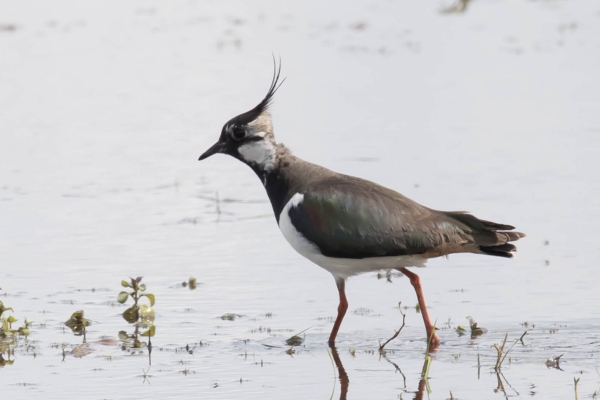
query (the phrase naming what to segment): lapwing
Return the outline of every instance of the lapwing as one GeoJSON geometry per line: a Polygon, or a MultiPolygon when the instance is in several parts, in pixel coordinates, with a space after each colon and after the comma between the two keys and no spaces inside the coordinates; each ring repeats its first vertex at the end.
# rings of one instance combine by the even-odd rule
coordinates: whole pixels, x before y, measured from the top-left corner
{"type": "Polygon", "coordinates": [[[370,181],[338,173],[296,157],[282,144],[276,142],[269,108],[280,85],[281,63],[275,69],[269,90],[260,103],[252,109],[229,120],[223,127],[218,141],[198,158],[203,160],[217,153],[227,154],[243,162],[255,172],[264,186],[271,203],[277,223],[284,237],[296,251],[333,275],[339,292],[338,314],[327,343],[333,347],[340,326],[348,307],[345,291],[346,278],[362,273],[383,270],[397,270],[407,276],[415,290],[429,340],[436,346],[440,342],[428,314],[419,276],[406,267],[423,267],[428,259],[456,253],[471,253],[511,258],[516,248],[511,242],[524,237],[523,233],[513,231],[513,226],[479,219],[466,212],[451,212],[439,211],[423,206],[395,191],[370,181]]]}

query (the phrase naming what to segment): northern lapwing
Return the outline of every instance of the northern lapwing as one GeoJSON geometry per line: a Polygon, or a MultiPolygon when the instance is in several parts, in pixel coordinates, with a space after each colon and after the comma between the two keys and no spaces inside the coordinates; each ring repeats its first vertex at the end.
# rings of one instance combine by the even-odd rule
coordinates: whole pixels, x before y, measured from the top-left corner
{"type": "Polygon", "coordinates": [[[339,292],[338,314],[329,338],[329,345],[333,346],[340,326],[348,307],[345,291],[346,278],[365,272],[396,269],[407,276],[416,292],[427,334],[433,344],[439,344],[439,339],[429,317],[419,277],[406,268],[424,266],[427,259],[457,253],[472,253],[512,258],[516,247],[510,243],[524,237],[524,233],[510,232],[515,227],[479,219],[465,212],[447,212],[434,210],[421,205],[397,192],[370,181],[338,173],[295,157],[283,144],[276,143],[269,108],[275,93],[283,81],[279,83],[281,65],[276,65],[271,85],[264,99],[254,108],[229,120],[223,127],[218,141],[198,158],[203,160],[217,153],[227,154],[245,163],[256,173],[265,187],[279,227],[285,238],[296,251],[333,275],[339,292]]]}

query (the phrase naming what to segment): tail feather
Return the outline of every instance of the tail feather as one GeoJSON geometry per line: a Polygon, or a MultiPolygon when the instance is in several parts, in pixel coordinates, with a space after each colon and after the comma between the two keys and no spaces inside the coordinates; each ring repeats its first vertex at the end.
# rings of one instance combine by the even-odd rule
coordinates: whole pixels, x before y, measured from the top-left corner
{"type": "Polygon", "coordinates": [[[521,238],[526,236],[525,234],[518,232],[500,232],[505,235],[509,239],[506,241],[515,241],[521,238]]]}
{"type": "Polygon", "coordinates": [[[473,242],[476,246],[477,252],[489,255],[512,258],[517,249],[513,244],[508,243],[519,239],[526,236],[523,232],[507,232],[515,229],[512,225],[500,224],[485,220],[481,220],[470,214],[463,212],[447,212],[446,214],[455,220],[466,226],[471,233],[473,242]]]}
{"type": "Polygon", "coordinates": [[[517,247],[509,243],[504,243],[506,244],[495,246],[479,246],[479,250],[485,254],[503,257],[512,258],[513,256],[513,252],[517,251],[517,247]]]}

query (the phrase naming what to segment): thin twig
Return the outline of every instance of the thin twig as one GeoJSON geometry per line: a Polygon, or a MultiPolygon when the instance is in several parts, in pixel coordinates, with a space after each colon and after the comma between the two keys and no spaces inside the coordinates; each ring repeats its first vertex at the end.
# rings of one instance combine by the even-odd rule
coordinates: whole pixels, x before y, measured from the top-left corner
{"type": "Polygon", "coordinates": [[[519,342],[520,340],[523,345],[524,345],[523,338],[528,332],[529,331],[525,331],[521,337],[520,336],[519,342]]]}
{"type": "Polygon", "coordinates": [[[496,348],[497,352],[497,359],[495,367],[495,371],[498,371],[501,367],[501,359],[506,342],[508,335],[506,332],[504,340],[501,347],[498,347],[498,344],[494,343],[494,348],[496,348]]]}
{"type": "Polygon", "coordinates": [[[511,347],[507,350],[504,356],[500,362],[500,367],[504,360],[509,353],[516,344],[516,343],[520,341],[522,342],[522,338],[527,334],[527,331],[525,331],[521,337],[515,341],[511,347]]]}
{"type": "Polygon", "coordinates": [[[401,306],[401,302],[399,302],[398,305],[399,312],[400,312],[403,318],[402,324],[399,330],[395,331],[395,333],[392,337],[382,344],[380,342],[379,351],[383,352],[385,346],[391,341],[397,337],[405,325],[405,320],[406,316],[403,312],[401,306]]]}

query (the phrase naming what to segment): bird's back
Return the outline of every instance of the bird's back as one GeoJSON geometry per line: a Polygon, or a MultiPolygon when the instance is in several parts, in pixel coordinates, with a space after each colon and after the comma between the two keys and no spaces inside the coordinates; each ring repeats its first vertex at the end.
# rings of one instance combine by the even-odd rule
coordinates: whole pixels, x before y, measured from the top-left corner
{"type": "Polygon", "coordinates": [[[509,241],[516,240],[525,235],[514,232],[502,232],[514,227],[481,220],[467,213],[438,211],[425,207],[395,191],[364,179],[337,173],[290,155],[278,172],[279,180],[286,182],[288,190],[281,208],[296,194],[301,194],[303,199],[287,209],[289,218],[297,231],[305,238],[316,246],[323,255],[328,257],[358,259],[376,257],[404,256],[419,255],[428,258],[460,252],[480,253],[510,257],[515,248],[509,241]]]}

